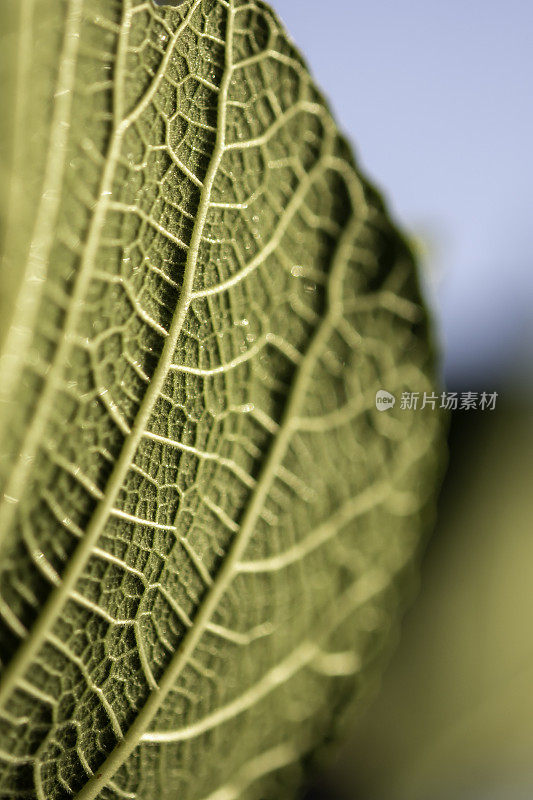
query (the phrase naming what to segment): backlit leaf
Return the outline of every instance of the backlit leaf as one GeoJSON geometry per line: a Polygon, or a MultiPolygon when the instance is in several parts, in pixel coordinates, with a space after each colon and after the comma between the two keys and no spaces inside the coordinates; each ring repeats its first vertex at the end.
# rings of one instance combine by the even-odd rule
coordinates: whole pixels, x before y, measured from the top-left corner
{"type": "Polygon", "coordinates": [[[11,110],[3,124],[2,279],[6,324],[1,358],[0,565],[0,797],[215,800],[282,797],[297,785],[299,759],[328,735],[344,698],[360,692],[402,604],[397,582],[411,562],[432,503],[440,450],[441,417],[432,409],[402,410],[401,391],[433,391],[432,354],[411,255],[383,209],[382,201],[360,174],[301,58],[271,11],[259,0],[190,0],[172,9],[141,0],[11,0],[4,7],[11,110]],[[394,410],[379,412],[374,399],[382,388],[398,398],[394,410]]]}

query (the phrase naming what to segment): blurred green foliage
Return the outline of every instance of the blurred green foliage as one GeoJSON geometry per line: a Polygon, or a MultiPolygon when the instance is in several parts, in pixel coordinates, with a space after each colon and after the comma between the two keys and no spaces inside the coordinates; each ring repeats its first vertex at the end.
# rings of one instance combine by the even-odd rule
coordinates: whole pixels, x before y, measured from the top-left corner
{"type": "Polygon", "coordinates": [[[460,412],[453,421],[450,438],[450,468],[442,496],[438,528],[424,559],[420,596],[406,619],[399,648],[390,665],[376,701],[368,707],[350,741],[324,779],[324,787],[311,795],[329,800],[450,800],[500,798],[508,800],[533,796],[533,638],[530,633],[533,616],[533,489],[533,412],[521,402],[501,406],[495,413],[460,412]]]}

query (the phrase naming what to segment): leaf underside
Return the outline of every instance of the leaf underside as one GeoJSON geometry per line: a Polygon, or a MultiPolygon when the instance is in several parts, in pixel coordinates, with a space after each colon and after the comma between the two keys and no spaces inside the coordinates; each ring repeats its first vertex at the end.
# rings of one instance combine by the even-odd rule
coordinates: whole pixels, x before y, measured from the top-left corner
{"type": "Polygon", "coordinates": [[[2,280],[12,319],[3,336],[0,399],[0,798],[191,799],[282,798],[298,784],[300,758],[329,734],[344,698],[359,693],[399,611],[399,579],[411,562],[432,505],[442,435],[439,416],[432,410],[376,412],[375,391],[433,390],[433,359],[412,258],[375,192],[361,177],[323,99],[274,14],[260,0],[189,0],[175,9],[140,0],[21,0],[7,4],[15,92],[1,150],[7,195],[2,204],[2,280]]]}

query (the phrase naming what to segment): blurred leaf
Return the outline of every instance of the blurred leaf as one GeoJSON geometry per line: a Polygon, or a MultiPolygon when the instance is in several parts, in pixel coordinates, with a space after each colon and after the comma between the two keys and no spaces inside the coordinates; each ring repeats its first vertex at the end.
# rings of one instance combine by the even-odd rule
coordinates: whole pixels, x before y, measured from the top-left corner
{"type": "Polygon", "coordinates": [[[531,410],[518,406],[493,414],[463,414],[454,420],[448,481],[442,496],[439,528],[424,565],[421,594],[404,627],[401,647],[389,668],[378,700],[370,707],[338,767],[337,781],[361,800],[457,800],[461,798],[511,797],[533,794],[533,768],[530,760],[533,747],[533,638],[530,631],[533,614],[533,538],[530,533],[533,516],[533,430],[531,410]]]}

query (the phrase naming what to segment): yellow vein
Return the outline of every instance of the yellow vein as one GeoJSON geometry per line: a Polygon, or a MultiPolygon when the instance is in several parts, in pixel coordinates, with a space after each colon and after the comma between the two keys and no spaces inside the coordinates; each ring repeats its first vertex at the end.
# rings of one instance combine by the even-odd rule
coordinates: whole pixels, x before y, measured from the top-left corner
{"type": "Polygon", "coordinates": [[[391,577],[379,568],[367,571],[348,588],[335,602],[335,607],[332,613],[323,615],[327,622],[316,631],[314,641],[304,640],[294,647],[288,655],[269,669],[258,681],[230,702],[208,715],[186,726],[176,730],[160,731],[149,731],[140,738],[142,742],[156,744],[177,742],[190,740],[231,720],[253,707],[270,694],[287,683],[315,660],[329,656],[323,652],[322,640],[332,637],[335,632],[355,609],[359,608],[382,593],[389,583],[391,577]]]}
{"type": "Polygon", "coordinates": [[[201,719],[177,730],[147,732],[141,737],[141,741],[152,744],[186,741],[197,737],[208,731],[213,729],[238,716],[251,708],[277,689],[287,683],[316,657],[320,655],[320,645],[316,642],[304,641],[295,648],[289,655],[266,672],[259,681],[251,686],[243,693],[232,701],[201,719]]]}
{"type": "MultiPolygon", "coordinates": [[[[3,672],[0,681],[0,707],[7,701],[12,690],[37,654],[54,622],[58,618],[95,546],[112,509],[169,369],[175,346],[187,309],[199,247],[200,235],[196,235],[196,248],[191,241],[183,292],[177,307],[172,326],[164,345],[159,363],[139,410],[137,417],[110,477],[103,501],[97,506],[85,534],[65,569],[61,582],[51,593],[31,631],[3,672]]],[[[69,331],[74,328],[81,308],[97,253],[99,235],[104,221],[116,163],[123,137],[129,123],[129,116],[119,127],[112,141],[102,180],[100,198],[96,207],[80,272],[66,326],[69,331]]],[[[55,384],[67,355],[70,336],[65,334],[54,365],[49,374],[56,373],[45,388],[41,407],[31,426],[31,439],[20,462],[24,466],[23,477],[36,449],[40,432],[53,406],[55,384]]],[[[131,0],[125,0],[117,62],[122,62],[125,57],[132,12],[131,0]]],[[[196,0],[182,24],[176,31],[174,42],[188,24],[200,0],[196,0]]],[[[125,64],[116,73],[125,75],[125,64]]],[[[202,231],[207,209],[205,209],[201,225],[202,231]]]]}
{"type": "Polygon", "coordinates": [[[118,112],[123,113],[123,82],[126,74],[127,40],[134,11],[129,0],[124,0],[123,17],[117,51],[114,99],[114,116],[115,124],[100,187],[99,195],[93,215],[68,314],[59,344],[35,413],[3,497],[0,501],[0,545],[5,535],[24,487],[28,472],[32,466],[42,433],[54,405],[54,395],[70,350],[89,285],[99,245],[99,241],[111,198],[114,175],[125,133],[148,104],[161,80],[163,65],[168,63],[175,44],[180,35],[188,25],[201,0],[195,0],[169,45],[153,82],[135,109],[119,122],[118,112]]]}
{"type": "Polygon", "coordinates": [[[345,502],[338,512],[316,528],[303,539],[298,542],[291,548],[271,557],[255,561],[242,562],[237,565],[237,572],[257,574],[280,571],[295,563],[299,563],[307,556],[328,542],[334,537],[347,525],[376,507],[384,501],[392,491],[389,481],[379,481],[364,490],[358,495],[345,502]]]}
{"type": "Polygon", "coordinates": [[[218,789],[203,800],[237,800],[243,795],[244,791],[262,778],[287,766],[299,760],[309,748],[299,743],[288,742],[272,748],[258,756],[251,759],[243,766],[239,770],[231,782],[218,789]]]}
{"type": "MultiPolygon", "coordinates": [[[[80,37],[79,33],[83,0],[73,0],[69,5],[54,97],[54,105],[41,194],[24,273],[20,280],[18,297],[15,302],[13,318],[0,357],[0,368],[2,372],[2,384],[0,388],[0,401],[8,402],[24,364],[24,352],[29,348],[53,242],[54,225],[59,210],[65,165],[65,156],[70,129],[69,125],[80,37]]],[[[23,153],[22,143],[27,139],[23,131],[27,81],[31,80],[29,64],[33,23],[30,0],[22,0],[20,12],[20,40],[16,94],[14,170],[20,170],[23,153]]],[[[12,195],[9,208],[8,235],[11,230],[18,231],[17,206],[24,188],[20,184],[20,175],[12,174],[12,195]]],[[[6,247],[7,258],[12,246],[8,243],[6,247]]],[[[4,415],[5,423],[9,415],[4,415]]]]}
{"type": "MultiPolygon", "coordinates": [[[[361,191],[359,198],[362,213],[358,220],[354,215],[346,227],[334,257],[329,282],[329,303],[327,311],[313,338],[300,367],[289,395],[282,423],[257,485],[232,546],[201,606],[195,617],[193,626],[188,630],[160,680],[158,690],[151,692],[146,702],[122,740],[99,767],[98,774],[91,777],[85,786],[76,796],[76,800],[95,800],[107,783],[135,749],[190,660],[223,596],[228,588],[247,548],[294,432],[293,420],[305,398],[314,368],[334,328],[335,322],[342,310],[342,277],[346,268],[347,256],[355,234],[363,223],[366,210],[366,205],[361,191]]],[[[225,114],[224,104],[232,74],[231,64],[233,13],[232,3],[228,21],[228,45],[226,55],[226,69],[219,98],[221,114],[225,114]]],[[[217,167],[215,161],[211,161],[208,185],[212,184],[217,167]]],[[[219,142],[217,148],[223,153],[223,143],[219,142]]],[[[225,127],[221,120],[222,132],[225,127]]]]}

